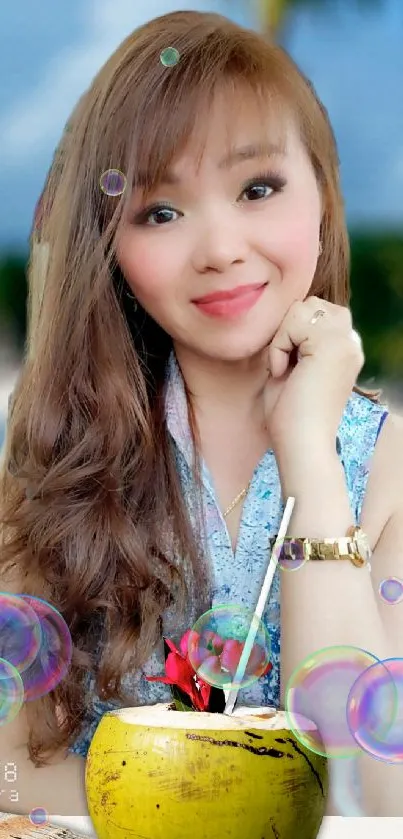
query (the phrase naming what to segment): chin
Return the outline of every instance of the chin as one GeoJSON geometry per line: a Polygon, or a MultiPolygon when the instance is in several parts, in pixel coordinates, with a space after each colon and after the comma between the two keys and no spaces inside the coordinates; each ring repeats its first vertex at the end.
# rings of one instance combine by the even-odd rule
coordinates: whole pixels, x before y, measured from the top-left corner
{"type": "Polygon", "coordinates": [[[221,361],[236,362],[254,358],[264,351],[269,341],[266,337],[259,341],[255,337],[247,339],[240,337],[236,341],[233,337],[231,340],[215,341],[208,344],[200,348],[200,352],[212,359],[221,361]]]}

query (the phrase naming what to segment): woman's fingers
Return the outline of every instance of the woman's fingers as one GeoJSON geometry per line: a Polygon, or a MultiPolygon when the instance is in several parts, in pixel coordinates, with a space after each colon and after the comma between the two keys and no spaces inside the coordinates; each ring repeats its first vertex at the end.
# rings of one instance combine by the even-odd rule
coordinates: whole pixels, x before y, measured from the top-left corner
{"type": "Polygon", "coordinates": [[[312,355],[326,342],[330,343],[331,338],[349,332],[351,335],[351,314],[348,308],[333,304],[313,296],[302,302],[298,301],[294,302],[288,311],[268,348],[268,369],[274,378],[281,377],[286,371],[289,365],[291,352],[297,350],[297,359],[312,355]]]}

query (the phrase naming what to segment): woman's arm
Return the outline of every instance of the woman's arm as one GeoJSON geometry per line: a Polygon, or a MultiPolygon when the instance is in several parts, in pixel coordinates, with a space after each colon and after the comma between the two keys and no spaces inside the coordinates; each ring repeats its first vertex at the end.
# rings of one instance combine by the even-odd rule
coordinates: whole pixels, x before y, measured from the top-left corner
{"type": "Polygon", "coordinates": [[[42,807],[51,815],[88,816],[85,788],[85,769],[86,759],[69,753],[65,759],[65,749],[53,757],[50,764],[39,768],[35,767],[29,757],[26,743],[28,738],[28,728],[25,718],[23,707],[13,722],[0,726],[0,812],[28,815],[34,807],[42,807]],[[11,766],[16,779],[13,783],[6,782],[4,778],[6,764],[10,774],[11,766]]]}
{"type": "MultiPolygon", "coordinates": [[[[65,758],[66,750],[62,750],[52,759],[49,765],[38,768],[30,760],[27,747],[29,730],[24,704],[16,717],[10,722],[0,725],[0,812],[28,815],[34,807],[42,807],[51,815],[63,815],[88,816],[85,787],[85,768],[86,760],[78,755],[70,754],[65,758]],[[6,764],[15,773],[16,779],[13,783],[4,778],[6,764]]],[[[18,595],[20,588],[19,573],[15,573],[0,577],[0,591],[18,595]]]]}
{"type": "MultiPolygon", "coordinates": [[[[403,656],[403,620],[402,607],[386,607],[388,622],[381,617],[380,599],[373,582],[391,575],[403,578],[403,481],[398,477],[403,471],[403,422],[398,418],[389,418],[384,427],[375,451],[363,516],[361,524],[370,537],[376,530],[381,535],[373,542],[372,575],[365,569],[357,569],[347,561],[308,562],[295,573],[283,573],[281,587],[282,609],[282,665],[281,682],[282,700],[290,674],[310,654],[327,646],[344,645],[362,647],[382,659],[403,656]]],[[[344,535],[355,520],[350,506],[343,468],[334,450],[316,438],[312,445],[294,450],[283,448],[276,453],[284,498],[293,495],[296,500],[288,535],[322,538],[344,535]]],[[[358,763],[365,808],[368,815],[385,816],[403,816],[403,766],[383,763],[361,753],[358,763]]]]}

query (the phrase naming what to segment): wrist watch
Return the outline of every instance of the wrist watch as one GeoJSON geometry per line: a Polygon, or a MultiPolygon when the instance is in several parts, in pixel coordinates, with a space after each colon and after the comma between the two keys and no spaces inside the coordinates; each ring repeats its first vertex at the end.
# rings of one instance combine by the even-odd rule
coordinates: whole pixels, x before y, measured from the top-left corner
{"type": "Polygon", "coordinates": [[[294,560],[299,562],[309,560],[349,560],[355,566],[359,568],[366,567],[371,570],[370,560],[372,553],[367,536],[359,526],[350,526],[345,537],[320,539],[300,538],[285,538],[282,545],[281,552],[283,560],[294,560]]]}

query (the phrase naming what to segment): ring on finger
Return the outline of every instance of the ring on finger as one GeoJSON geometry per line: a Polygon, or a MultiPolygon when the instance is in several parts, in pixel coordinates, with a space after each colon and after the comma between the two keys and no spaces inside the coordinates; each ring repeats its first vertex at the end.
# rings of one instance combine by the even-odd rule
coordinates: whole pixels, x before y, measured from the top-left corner
{"type": "Polygon", "coordinates": [[[318,309],[314,314],[310,320],[310,321],[311,324],[315,324],[319,318],[324,317],[326,313],[325,310],[322,309],[318,309]]]}

